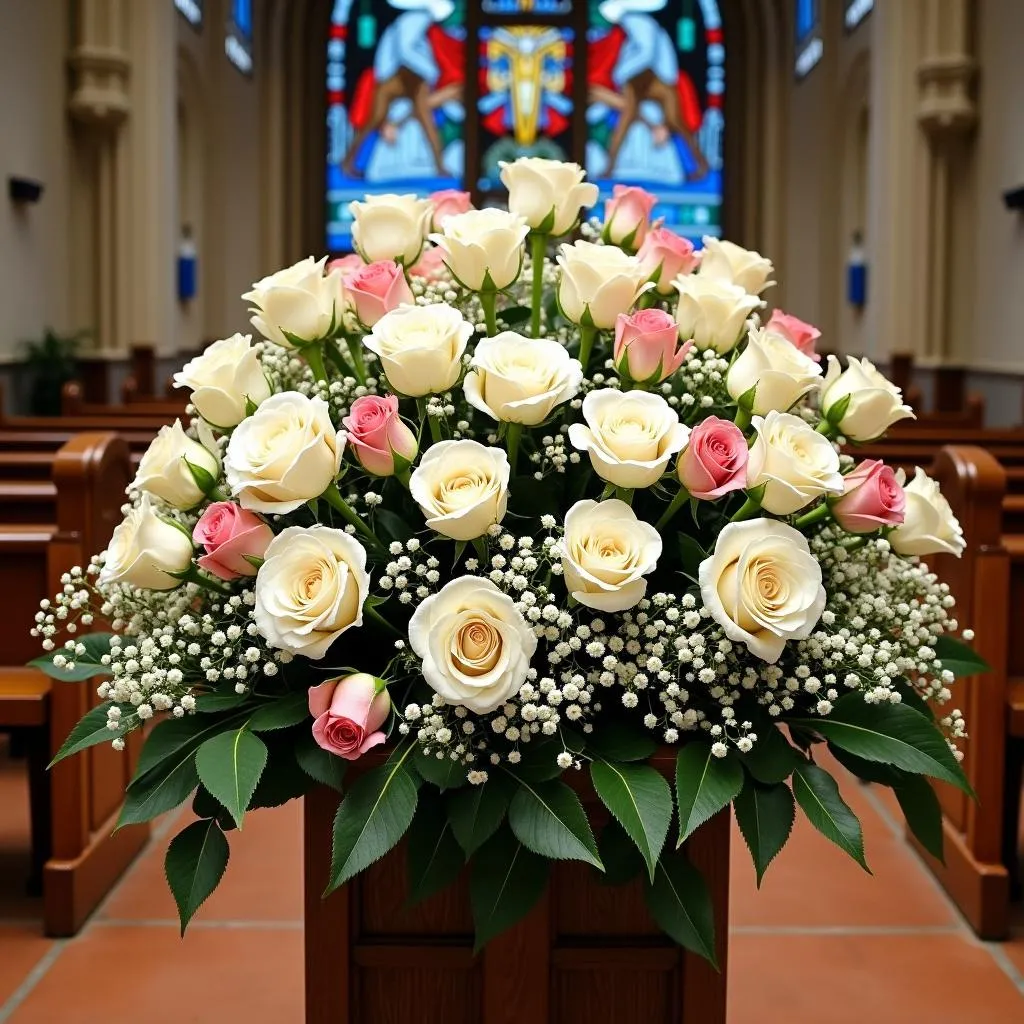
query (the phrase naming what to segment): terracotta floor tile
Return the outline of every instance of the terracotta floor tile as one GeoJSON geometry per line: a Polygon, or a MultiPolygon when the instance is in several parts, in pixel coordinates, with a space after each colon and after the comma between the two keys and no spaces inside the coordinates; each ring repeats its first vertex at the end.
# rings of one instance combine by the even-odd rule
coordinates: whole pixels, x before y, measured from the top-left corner
{"type": "Polygon", "coordinates": [[[983,948],[959,935],[779,936],[734,935],[730,949],[729,1024],[959,1024],[1010,1024],[1024,1019],[1024,997],[983,948]]]}
{"type": "Polygon", "coordinates": [[[296,1024],[302,1020],[302,934],[300,930],[224,928],[195,929],[182,941],[173,927],[96,926],[64,949],[51,968],[10,1018],[10,1024],[94,1024],[98,1022],[144,1021],[148,1024],[208,1024],[212,1021],[246,1021],[255,1024],[296,1024]]]}
{"type": "Polygon", "coordinates": [[[17,989],[26,977],[53,945],[52,941],[43,937],[39,926],[28,923],[24,926],[0,926],[0,1007],[17,989]]]}
{"type": "Polygon", "coordinates": [[[31,834],[30,830],[27,770],[24,760],[10,758],[5,737],[0,739],[0,919],[41,917],[42,911],[42,900],[28,896],[26,887],[30,871],[31,834]]]}
{"type": "MultiPolygon", "coordinates": [[[[302,833],[301,802],[295,801],[278,808],[259,810],[246,815],[243,831],[228,833],[231,852],[227,871],[219,887],[196,916],[198,921],[300,921],[302,916],[302,833]]],[[[176,919],[177,913],[165,880],[163,864],[168,843],[187,822],[187,816],[183,814],[163,838],[151,843],[133,872],[108,901],[100,915],[105,918],[136,920],[176,919]]]]}

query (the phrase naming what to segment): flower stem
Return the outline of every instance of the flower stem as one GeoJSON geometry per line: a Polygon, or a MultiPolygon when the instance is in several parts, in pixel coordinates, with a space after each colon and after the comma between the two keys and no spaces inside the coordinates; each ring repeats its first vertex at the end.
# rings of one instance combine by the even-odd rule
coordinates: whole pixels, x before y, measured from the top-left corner
{"type": "Polygon", "coordinates": [[[581,323],[580,328],[581,340],[579,354],[579,360],[582,366],[584,373],[586,373],[588,364],[595,339],[597,335],[597,328],[593,326],[588,326],[581,323]]]}
{"type": "Polygon", "coordinates": [[[326,382],[328,378],[325,365],[323,351],[320,343],[310,345],[306,346],[300,350],[301,356],[308,364],[313,371],[316,380],[326,382]]]}
{"type": "Polygon", "coordinates": [[[660,532],[683,506],[690,497],[689,493],[685,487],[681,487],[664,513],[657,522],[655,528],[660,532]]]}
{"type": "Polygon", "coordinates": [[[825,519],[830,516],[830,509],[828,503],[824,502],[822,504],[794,520],[793,524],[795,528],[800,529],[806,526],[812,525],[825,519]]]}
{"type": "Polygon", "coordinates": [[[365,385],[367,380],[367,373],[363,356],[361,342],[352,336],[346,335],[345,340],[352,362],[356,378],[361,385],[365,385]]]}
{"type": "Polygon", "coordinates": [[[543,295],[543,283],[544,261],[548,239],[546,235],[539,233],[531,233],[531,252],[533,272],[532,280],[531,329],[531,337],[536,338],[540,337],[541,325],[541,311],[543,295]]]}
{"type": "Polygon", "coordinates": [[[835,437],[836,435],[835,427],[828,421],[823,419],[816,428],[816,432],[817,432],[831,439],[835,437]]]}
{"type": "Polygon", "coordinates": [[[761,507],[759,503],[748,497],[747,499],[737,512],[731,518],[730,522],[738,522],[752,518],[759,511],[761,507]]]}
{"type": "Polygon", "coordinates": [[[479,292],[481,304],[483,308],[487,333],[488,337],[493,337],[497,335],[496,305],[497,293],[493,288],[484,290],[479,292]]]}
{"type": "Polygon", "coordinates": [[[744,431],[750,426],[751,420],[751,413],[747,410],[741,407],[737,407],[737,411],[734,420],[735,425],[744,431]]]}
{"type": "Polygon", "coordinates": [[[336,484],[332,484],[324,491],[322,496],[328,503],[332,507],[368,541],[379,550],[383,551],[383,545],[373,533],[368,525],[348,504],[341,495],[336,484]]]}
{"type": "Polygon", "coordinates": [[[396,635],[401,636],[401,631],[389,622],[373,607],[368,604],[364,604],[363,611],[366,617],[396,635]]]}
{"type": "Polygon", "coordinates": [[[634,491],[632,488],[625,488],[616,486],[615,491],[615,495],[617,499],[623,501],[626,505],[631,505],[633,497],[634,491]]]}
{"type": "Polygon", "coordinates": [[[512,478],[516,475],[517,461],[520,437],[522,430],[522,424],[516,423],[509,423],[507,433],[507,445],[511,474],[512,478]]]}

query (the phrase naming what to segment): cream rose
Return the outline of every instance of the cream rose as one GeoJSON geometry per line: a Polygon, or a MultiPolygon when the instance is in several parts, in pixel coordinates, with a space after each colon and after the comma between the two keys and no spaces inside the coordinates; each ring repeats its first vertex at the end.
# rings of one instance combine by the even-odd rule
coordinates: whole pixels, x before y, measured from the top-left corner
{"type": "Polygon", "coordinates": [[[717,540],[713,554],[699,565],[699,581],[704,605],[731,640],[745,644],[751,653],[769,663],[777,662],[788,641],[810,637],[827,602],[820,565],[810,552],[806,538],[794,528],[774,520],[757,519],[725,525],[717,540]]]}
{"type": "Polygon", "coordinates": [[[465,287],[474,291],[505,289],[517,280],[521,270],[524,253],[523,243],[530,229],[525,221],[517,214],[494,208],[488,208],[451,216],[444,223],[442,232],[430,235],[430,239],[445,253],[445,262],[454,277],[465,287]]]}
{"type": "Polygon", "coordinates": [[[513,332],[507,331],[478,343],[464,383],[465,396],[469,404],[496,420],[535,426],[544,421],[555,407],[571,399],[579,390],[582,379],[582,368],[578,360],[572,358],[561,344],[548,339],[529,339],[513,332]]]}
{"type": "Polygon", "coordinates": [[[322,659],[334,641],[347,630],[362,625],[363,606],[368,594],[370,579],[366,569],[366,551],[359,542],[342,530],[315,525],[310,528],[290,527],[282,531],[268,546],[256,578],[253,618],[260,634],[271,646],[313,659],[322,659]]]}
{"type": "Polygon", "coordinates": [[[143,493],[139,504],[131,510],[113,532],[97,582],[101,586],[125,583],[145,590],[169,590],[178,587],[182,581],[171,573],[185,573],[192,563],[193,545],[189,532],[160,518],[150,504],[149,494],[143,493]]]}
{"type": "Polygon", "coordinates": [[[483,445],[471,440],[454,440],[435,443],[423,455],[419,465],[410,476],[410,492],[425,516],[427,525],[438,533],[457,541],[469,541],[483,535],[491,525],[503,519],[507,508],[510,467],[505,450],[483,445]]]}
{"type": "Polygon", "coordinates": [[[798,511],[817,498],[827,494],[842,494],[844,490],[843,478],[839,470],[839,456],[831,442],[798,417],[790,414],[772,411],[763,418],[755,416],[752,421],[757,437],[750,451],[747,470],[747,489],[763,487],[762,508],[776,515],[788,515],[798,511]]]}
{"type": "Polygon", "coordinates": [[[161,428],[141,459],[132,487],[150,494],[177,508],[186,509],[196,506],[215,484],[220,473],[219,461],[211,451],[185,434],[180,421],[176,420],[173,425],[166,425],[161,428]],[[197,478],[204,480],[205,486],[201,486],[197,478]]]}
{"type": "Polygon", "coordinates": [[[599,502],[586,499],[575,503],[566,515],[560,551],[566,587],[574,599],[585,606],[607,612],[619,612],[634,607],[645,595],[647,587],[645,576],[654,570],[662,552],[662,538],[654,527],[638,518],[630,506],[616,498],[599,502]]]}
{"type": "Polygon", "coordinates": [[[491,712],[516,695],[525,681],[538,641],[531,628],[516,609],[514,602],[486,578],[467,576],[453,580],[418,606],[408,625],[410,647],[422,661],[421,671],[425,680],[449,705],[463,706],[479,715],[491,712]]]}
{"type": "Polygon", "coordinates": [[[353,216],[352,235],[354,245],[367,264],[383,260],[392,260],[410,268],[415,263],[422,249],[433,214],[433,205],[429,199],[422,199],[412,194],[382,194],[367,196],[364,201],[354,201],[349,205],[353,216]]]}
{"type": "Polygon", "coordinates": [[[783,337],[762,328],[750,331],[746,346],[729,368],[726,379],[727,390],[732,398],[737,401],[745,394],[753,390],[752,412],[761,415],[773,410],[787,411],[800,399],[817,388],[821,380],[821,368],[817,362],[802,353],[783,337]]]}
{"type": "Polygon", "coordinates": [[[578,164],[535,157],[522,157],[513,162],[500,162],[500,177],[509,192],[508,208],[523,218],[531,230],[557,236],[566,234],[574,227],[579,217],[581,207],[589,208],[597,202],[599,191],[595,184],[584,182],[585,172],[578,164]]]}
{"type": "Polygon", "coordinates": [[[698,349],[712,349],[720,354],[728,354],[741,339],[749,315],[762,304],[756,295],[748,294],[742,287],[701,274],[682,274],[675,280],[675,288],[679,295],[676,314],[682,340],[692,340],[698,349]]]}
{"type": "Polygon", "coordinates": [[[900,389],[879,372],[869,360],[848,357],[848,367],[844,372],[835,356],[828,356],[828,373],[824,379],[821,405],[822,415],[851,441],[868,441],[881,437],[893,423],[905,418],[914,418],[913,410],[903,402],[900,389]]]}
{"type": "Polygon", "coordinates": [[[231,337],[213,342],[198,356],[189,361],[173,378],[175,387],[191,388],[191,401],[200,415],[213,426],[226,429],[236,426],[246,416],[249,403],[257,406],[270,396],[271,390],[252,342],[251,335],[236,334],[231,337]]]}
{"type": "Polygon", "coordinates": [[[703,246],[700,272],[701,276],[735,284],[752,294],[759,294],[775,282],[770,279],[774,269],[771,261],[755,251],[745,249],[731,242],[705,236],[703,240],[703,246]]]}
{"type": "Polygon", "coordinates": [[[384,315],[364,339],[365,346],[379,357],[390,387],[401,394],[414,397],[447,391],[456,384],[462,371],[462,357],[474,329],[457,309],[446,304],[432,304],[423,306],[403,306],[384,315]]]}
{"type": "Polygon", "coordinates": [[[614,328],[618,314],[628,312],[634,305],[641,294],[653,287],[639,260],[614,246],[578,241],[574,244],[562,243],[557,258],[560,273],[557,288],[558,303],[565,317],[573,323],[605,329],[614,328]]]}
{"type": "Polygon", "coordinates": [[[251,322],[263,337],[281,346],[290,348],[322,340],[341,323],[345,309],[344,291],[341,272],[335,269],[325,275],[326,256],[319,261],[309,258],[254,283],[251,291],[241,296],[253,306],[251,322]]]}
{"type": "Polygon", "coordinates": [[[962,528],[947,500],[942,494],[938,483],[917,466],[913,481],[905,484],[905,474],[902,469],[897,472],[897,480],[903,487],[905,498],[904,522],[889,533],[887,538],[894,551],[903,556],[925,556],[937,553],[947,553],[960,558],[966,546],[962,528]]]}
{"type": "Polygon", "coordinates": [[[268,398],[252,416],[242,421],[232,434],[226,452],[224,466],[228,486],[243,508],[264,513],[284,514],[321,495],[338,475],[346,439],[345,432],[335,430],[330,418],[328,404],[320,398],[309,398],[297,392],[285,392],[268,398]]]}
{"type": "Polygon", "coordinates": [[[690,433],[689,428],[680,422],[678,415],[660,395],[639,391],[624,393],[611,388],[590,392],[583,401],[582,410],[586,424],[575,423],[569,426],[569,442],[578,450],[587,452],[597,476],[618,487],[632,489],[652,487],[665,472],[670,459],[685,447],[690,433]]]}

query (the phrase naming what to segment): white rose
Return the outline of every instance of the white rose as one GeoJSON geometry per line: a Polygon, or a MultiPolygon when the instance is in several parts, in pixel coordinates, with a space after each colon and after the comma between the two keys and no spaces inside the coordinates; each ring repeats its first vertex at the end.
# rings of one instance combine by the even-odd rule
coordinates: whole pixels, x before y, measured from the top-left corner
{"type": "Polygon", "coordinates": [[[354,201],[349,205],[353,216],[352,231],[354,246],[367,263],[392,259],[406,267],[413,266],[420,254],[432,219],[433,209],[431,202],[411,194],[367,195],[364,201],[354,201]]]}
{"type": "Polygon", "coordinates": [[[849,357],[847,369],[842,371],[839,361],[833,356],[828,356],[828,373],[824,378],[821,410],[826,419],[851,441],[870,441],[882,436],[894,422],[906,418],[915,418],[912,408],[903,403],[900,389],[879,372],[869,360],[849,357]]]}
{"type": "Polygon", "coordinates": [[[531,628],[516,609],[514,601],[484,577],[466,576],[450,581],[438,593],[427,598],[418,606],[408,625],[410,647],[422,661],[421,671],[425,680],[449,705],[463,706],[479,715],[489,713],[516,695],[525,681],[538,641],[531,628]]]}
{"type": "Polygon", "coordinates": [[[741,338],[749,315],[762,304],[759,298],[746,292],[742,287],[699,274],[679,275],[675,282],[675,288],[679,294],[676,315],[683,341],[692,339],[696,347],[703,350],[712,349],[720,354],[731,352],[741,338]]]}
{"type": "Polygon", "coordinates": [[[727,390],[732,398],[736,401],[750,390],[754,390],[752,412],[761,415],[773,410],[784,411],[789,409],[801,398],[819,386],[821,375],[820,365],[782,337],[765,329],[750,330],[746,346],[730,367],[726,379],[727,390]]]}
{"type": "Polygon", "coordinates": [[[558,303],[565,317],[573,323],[607,329],[615,327],[617,315],[631,310],[641,294],[653,287],[638,259],[615,246],[579,241],[573,244],[562,243],[557,257],[560,273],[557,288],[558,303]]]}
{"type": "Polygon", "coordinates": [[[508,206],[511,211],[523,217],[532,230],[558,236],[566,234],[575,226],[582,207],[591,207],[597,202],[599,191],[597,185],[583,181],[586,173],[578,164],[535,157],[522,157],[513,162],[500,162],[500,177],[509,192],[508,206]]]}
{"type": "Polygon", "coordinates": [[[582,409],[586,424],[575,423],[569,426],[569,440],[574,447],[589,454],[593,469],[601,479],[618,487],[631,489],[651,487],[662,477],[671,458],[686,446],[690,431],[662,396],[637,390],[625,393],[612,389],[590,391],[583,401],[582,409]]]}
{"type": "Polygon", "coordinates": [[[535,426],[544,421],[554,408],[575,396],[582,382],[582,367],[578,360],[571,358],[563,345],[548,339],[529,339],[508,330],[478,343],[463,386],[468,403],[496,420],[535,426]]]}
{"type": "Polygon", "coordinates": [[[904,522],[889,533],[887,539],[896,553],[906,556],[925,556],[935,553],[948,553],[960,558],[966,545],[962,529],[947,500],[942,494],[938,483],[917,466],[914,478],[910,483],[905,483],[905,474],[901,468],[897,473],[897,480],[902,485],[906,499],[904,522]]]}
{"type": "Polygon", "coordinates": [[[718,537],[713,554],[699,565],[699,581],[704,605],[731,640],[745,644],[751,653],[767,662],[776,663],[789,639],[807,639],[818,623],[826,602],[820,565],[810,552],[807,540],[800,532],[786,524],[774,520],[756,519],[726,525],[718,537]]]}
{"type": "Polygon", "coordinates": [[[458,541],[468,541],[484,535],[488,527],[503,520],[507,508],[510,467],[505,450],[485,446],[471,439],[436,442],[423,454],[419,466],[412,472],[409,483],[411,495],[423,512],[428,526],[442,535],[458,541]]]}
{"type": "Polygon", "coordinates": [[[134,480],[130,487],[147,492],[177,508],[189,509],[200,503],[219,477],[220,467],[216,456],[201,444],[186,435],[180,421],[176,420],[174,424],[162,426],[142,457],[134,480]],[[196,479],[196,474],[202,479],[205,473],[209,478],[207,487],[201,487],[196,479]],[[197,469],[195,476],[189,464],[197,469]]]}
{"type": "Polygon", "coordinates": [[[169,590],[178,587],[182,581],[169,574],[186,572],[192,563],[193,545],[188,531],[160,518],[150,504],[149,494],[143,494],[139,504],[131,510],[113,532],[98,579],[99,586],[126,583],[138,588],[150,590],[169,590]]]}
{"type": "Polygon", "coordinates": [[[174,387],[186,387],[192,390],[191,401],[200,415],[213,426],[226,429],[236,426],[247,414],[247,403],[258,405],[271,395],[271,390],[258,356],[251,343],[251,335],[236,334],[231,337],[213,342],[202,353],[185,364],[182,370],[174,375],[174,387]]]}
{"type": "Polygon", "coordinates": [[[261,335],[274,343],[287,348],[314,342],[328,336],[332,329],[340,325],[345,309],[344,292],[341,271],[335,270],[325,275],[324,270],[327,256],[318,261],[308,258],[254,283],[251,291],[241,297],[252,304],[251,322],[261,335]]]}
{"type": "Polygon", "coordinates": [[[498,209],[487,208],[454,215],[445,220],[442,232],[430,235],[430,239],[445,253],[445,263],[458,281],[465,287],[473,291],[488,289],[505,289],[517,280],[521,270],[524,253],[523,243],[530,228],[519,215],[498,209]]]}
{"type": "Polygon", "coordinates": [[[631,507],[617,498],[603,501],[583,500],[573,505],[566,515],[560,551],[566,586],[574,599],[585,606],[607,612],[619,612],[634,607],[645,595],[648,583],[643,577],[654,570],[662,552],[662,538],[653,526],[638,519],[631,507]]]}
{"type": "Polygon", "coordinates": [[[752,294],[759,294],[766,288],[775,283],[770,277],[774,270],[772,262],[755,251],[745,249],[731,242],[705,236],[703,242],[700,276],[735,284],[752,294]]]}
{"type": "Polygon", "coordinates": [[[817,498],[828,493],[842,494],[844,489],[838,454],[831,442],[798,417],[787,413],[771,411],[763,418],[756,416],[751,420],[758,437],[750,450],[747,469],[747,488],[752,489],[763,486],[762,508],[776,515],[788,515],[798,511],[817,498]]]}
{"type": "Polygon", "coordinates": [[[362,625],[363,606],[368,594],[370,580],[366,568],[366,551],[359,542],[342,530],[315,525],[309,528],[288,527],[270,542],[256,577],[253,617],[260,634],[271,646],[313,659],[323,658],[334,641],[348,629],[362,625]]]}
{"type": "Polygon", "coordinates": [[[224,465],[228,486],[244,508],[259,512],[281,514],[293,511],[307,501],[320,495],[333,483],[338,474],[347,436],[344,431],[336,431],[330,419],[328,403],[319,398],[309,398],[297,392],[285,392],[268,398],[253,415],[240,423],[229,440],[224,465]]]}

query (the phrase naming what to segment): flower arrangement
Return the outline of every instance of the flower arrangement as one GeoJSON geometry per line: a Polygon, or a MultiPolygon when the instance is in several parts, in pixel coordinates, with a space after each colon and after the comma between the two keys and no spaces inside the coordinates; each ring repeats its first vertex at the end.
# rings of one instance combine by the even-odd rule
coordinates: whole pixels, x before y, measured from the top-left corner
{"type": "Polygon", "coordinates": [[[798,807],[824,835],[865,865],[861,826],[815,754],[825,745],[855,775],[892,786],[922,844],[941,852],[941,816],[926,775],[969,789],[957,761],[966,726],[959,711],[939,712],[954,678],[984,666],[956,634],[952,597],[920,557],[963,550],[961,529],[935,484],[921,470],[909,484],[879,461],[854,462],[838,445],[876,438],[912,411],[867,359],[821,365],[814,327],[778,311],[763,323],[761,293],[771,284],[772,264],[757,253],[708,237],[701,251],[651,221],[654,197],[619,188],[602,223],[579,218],[598,196],[577,165],[530,158],[503,167],[510,209],[471,209],[468,195],[372,196],[353,206],[358,253],[329,265],[309,259],[257,282],[246,296],[260,341],[240,335],[214,343],[175,377],[191,393],[190,424],[163,428],[143,459],[109,549],[65,576],[62,594],[42,605],[35,630],[48,653],[34,663],[61,680],[101,677],[98,705],[76,726],[55,761],[103,741],[117,748],[154,717],[122,809],[121,824],[145,821],[191,798],[196,819],[171,841],[165,866],[184,928],[226,870],[229,834],[251,809],[279,804],[322,784],[339,790],[329,892],[390,851],[407,833],[413,896],[423,899],[469,868],[478,946],[513,923],[543,892],[550,859],[578,859],[620,883],[642,875],[653,917],[678,943],[713,958],[710,899],[682,844],[713,815],[732,804],[760,877],[787,840],[798,807]],[[675,778],[665,779],[650,760],[675,748],[675,778]]]}

